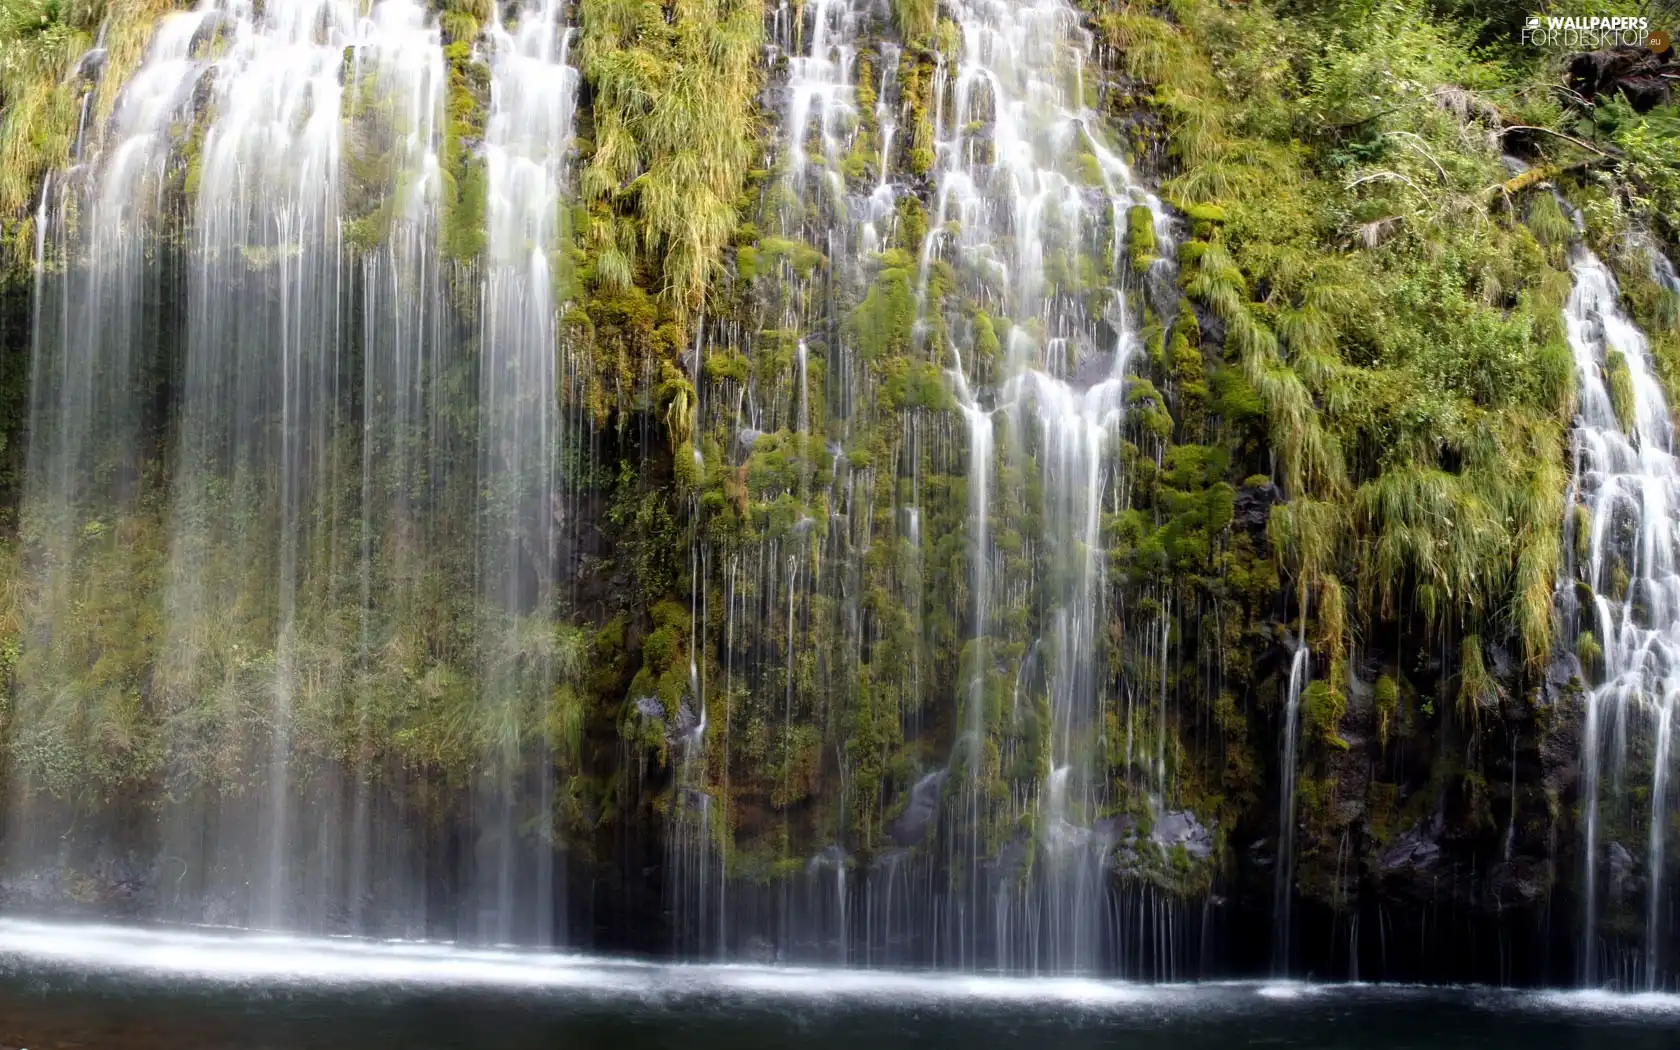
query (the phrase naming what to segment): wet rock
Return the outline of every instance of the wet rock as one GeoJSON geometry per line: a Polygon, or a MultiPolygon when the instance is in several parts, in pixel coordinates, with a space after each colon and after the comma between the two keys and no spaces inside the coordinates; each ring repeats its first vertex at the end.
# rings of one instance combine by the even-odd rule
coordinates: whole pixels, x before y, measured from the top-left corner
{"type": "Polygon", "coordinates": [[[105,67],[108,57],[108,50],[99,46],[86,51],[77,62],[69,75],[69,79],[81,79],[91,82],[96,81],[100,73],[105,67]]]}
{"type": "Polygon", "coordinates": [[[1539,785],[1543,794],[1552,798],[1564,798],[1572,791],[1579,777],[1579,761],[1585,706],[1577,659],[1571,654],[1555,655],[1548,667],[1541,693],[1542,705],[1535,713],[1544,731],[1539,734],[1538,747],[1541,772],[1539,785]]]}
{"type": "Polygon", "coordinates": [[[1127,840],[1135,837],[1136,820],[1129,815],[1119,815],[1099,819],[1092,827],[1093,833],[1103,841],[1112,844],[1127,840]]]}
{"type": "Polygon", "coordinates": [[[656,696],[643,696],[634,701],[634,708],[640,717],[659,726],[663,731],[667,744],[674,744],[690,735],[699,727],[700,719],[689,698],[685,696],[680,700],[674,720],[668,720],[664,702],[656,696]]]}
{"type": "Polygon", "coordinates": [[[1101,353],[1087,342],[1082,339],[1075,344],[1075,352],[1078,363],[1071,385],[1080,390],[1088,390],[1100,383],[1112,378],[1114,363],[1111,355],[1101,353]]]}
{"type": "Polygon", "coordinates": [[[1224,344],[1226,336],[1226,323],[1218,314],[1197,301],[1191,301],[1189,304],[1195,315],[1202,334],[1202,342],[1204,346],[1219,346],[1224,344]]]}
{"type": "Polygon", "coordinates": [[[888,834],[896,845],[907,847],[923,842],[937,817],[940,794],[947,772],[942,769],[921,777],[911,788],[904,810],[888,824],[888,834]]]}
{"type": "Polygon", "coordinates": [[[643,696],[634,701],[634,706],[637,713],[646,719],[664,725],[666,715],[663,703],[659,698],[652,696],[643,696]]]}
{"type": "Polygon", "coordinates": [[[1580,691],[1582,679],[1581,668],[1577,655],[1565,646],[1555,646],[1546,667],[1543,691],[1544,699],[1554,703],[1568,693],[1580,691]]]}
{"type": "Polygon", "coordinates": [[[679,703],[675,727],[675,736],[680,737],[687,737],[698,729],[702,720],[688,697],[684,697],[679,703]]]}
{"type": "Polygon", "coordinates": [[[1003,879],[1015,878],[1024,873],[1029,867],[1030,853],[1030,842],[1024,835],[1018,834],[1002,846],[991,864],[994,876],[1003,879]]]}
{"type": "Polygon", "coordinates": [[[1551,873],[1548,865],[1536,858],[1518,858],[1511,861],[1496,865],[1490,873],[1488,881],[1489,903],[1497,910],[1514,905],[1527,905],[1543,901],[1549,892],[1551,873]]]}
{"type": "Polygon", "coordinates": [[[842,870],[848,866],[850,859],[847,853],[837,844],[831,844],[809,858],[806,867],[807,873],[842,870]]]}
{"type": "Polygon", "coordinates": [[[1441,859],[1441,848],[1432,831],[1421,826],[1415,826],[1401,834],[1378,856],[1378,866],[1384,872],[1418,872],[1434,870],[1441,859]]]}
{"type": "Polygon", "coordinates": [[[1110,866],[1117,875],[1149,882],[1168,890],[1182,891],[1195,879],[1200,865],[1213,855],[1214,838],[1212,830],[1200,822],[1193,812],[1168,810],[1158,813],[1147,836],[1139,837],[1137,823],[1130,817],[1120,817],[1099,823],[1094,829],[1111,836],[1110,866]]]}
{"type": "Polygon", "coordinates": [[[1607,888],[1612,905],[1619,906],[1639,893],[1642,888],[1643,880],[1635,876],[1636,862],[1631,852],[1619,842],[1610,842],[1607,851],[1607,888]]]}
{"type": "Polygon", "coordinates": [[[1205,860],[1212,856],[1214,840],[1212,831],[1197,820],[1194,814],[1187,811],[1168,811],[1158,820],[1150,836],[1150,840],[1165,850],[1182,846],[1191,857],[1197,860],[1205,860]]]}
{"type": "Polygon", "coordinates": [[[1234,501],[1234,525],[1251,533],[1264,533],[1272,506],[1283,501],[1281,490],[1271,481],[1259,485],[1245,485],[1237,490],[1234,501]]]}

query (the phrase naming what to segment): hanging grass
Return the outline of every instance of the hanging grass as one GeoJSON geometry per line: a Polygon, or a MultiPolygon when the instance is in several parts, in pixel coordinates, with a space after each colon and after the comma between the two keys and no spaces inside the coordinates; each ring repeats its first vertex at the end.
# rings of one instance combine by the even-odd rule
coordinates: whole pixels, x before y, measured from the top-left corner
{"type": "Polygon", "coordinates": [[[1438,14],[1412,2],[1361,13],[1360,35],[1346,33],[1339,15],[1316,7],[1283,21],[1263,6],[1173,0],[1170,21],[1131,3],[1098,17],[1098,31],[1131,76],[1151,83],[1173,163],[1163,188],[1191,217],[1191,240],[1179,249],[1185,294],[1223,322],[1225,350],[1263,406],[1266,437],[1291,509],[1274,508],[1268,535],[1303,616],[1338,620],[1308,631],[1314,637],[1346,638],[1336,595],[1343,579],[1352,580],[1363,625],[1410,619],[1442,627],[1493,624],[1518,636],[1529,667],[1538,667],[1552,643],[1551,593],[1561,560],[1565,439],[1574,397],[1574,369],[1558,316],[1571,284],[1561,249],[1573,230],[1549,193],[1528,193],[1514,215],[1483,192],[1503,177],[1495,129],[1506,120],[1544,125],[1562,118],[1544,92],[1524,93],[1528,69],[1485,60],[1438,14]],[[1207,206],[1218,209],[1219,223],[1194,219],[1207,206]]]}
{"type": "MultiPolygon", "coordinates": [[[[660,299],[671,311],[684,316],[698,310],[738,221],[736,202],[760,144],[752,109],[761,77],[762,9],[744,0],[678,0],[668,9],[650,0],[585,0],[578,9],[582,28],[579,61],[594,94],[593,152],[582,172],[581,186],[586,202],[602,202],[636,220],[639,250],[660,299]]],[[[608,272],[615,280],[623,276],[615,262],[608,272]]]]}
{"type": "Polygon", "coordinates": [[[31,222],[27,212],[45,171],[69,155],[79,94],[86,86],[70,79],[78,57],[86,50],[97,22],[97,13],[38,0],[0,0],[0,229],[5,231],[4,242],[16,259],[27,258],[31,222]]]}

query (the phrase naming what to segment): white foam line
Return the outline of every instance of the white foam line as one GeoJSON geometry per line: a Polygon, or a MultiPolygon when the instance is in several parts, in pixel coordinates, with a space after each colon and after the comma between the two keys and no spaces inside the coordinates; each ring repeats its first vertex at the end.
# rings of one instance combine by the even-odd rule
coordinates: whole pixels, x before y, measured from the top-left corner
{"type": "Polygon", "coordinates": [[[1595,1013],[1680,1015],[1680,994],[1651,992],[1625,993],[1600,990],[1573,990],[1531,993],[1530,1000],[1554,1009],[1572,1012],[1595,1013]]]}
{"type": "MultiPolygon", "coordinates": [[[[1161,986],[1082,977],[1036,977],[732,964],[667,964],[575,954],[461,947],[439,942],[383,941],[179,927],[133,927],[0,918],[0,964],[57,966],[80,971],[234,984],[455,987],[466,986],[558,991],[589,998],[673,999],[712,995],[810,1001],[1035,1004],[1101,1009],[1237,1006],[1249,996],[1280,1002],[1363,990],[1382,995],[1461,991],[1412,985],[1326,985],[1294,981],[1227,981],[1161,986]]],[[[1484,988],[1496,997],[1483,1003],[1497,1010],[1517,1003],[1565,1012],[1680,1016],[1680,994],[1625,994],[1600,991],[1506,992],[1484,988]]]]}
{"type": "Polygon", "coordinates": [[[671,965],[574,955],[466,948],[427,942],[385,942],[262,934],[74,924],[0,918],[0,956],[88,971],[185,978],[224,983],[463,986],[564,990],[596,997],[670,998],[718,993],[807,1000],[976,1001],[1112,1007],[1165,1003],[1197,994],[1192,987],[1164,988],[1085,978],[1040,978],[736,965],[671,965]]]}
{"type": "Polygon", "coordinates": [[[1326,987],[1291,981],[1273,981],[1260,986],[1255,990],[1260,997],[1276,1000],[1294,1000],[1321,992],[1326,987]]]}

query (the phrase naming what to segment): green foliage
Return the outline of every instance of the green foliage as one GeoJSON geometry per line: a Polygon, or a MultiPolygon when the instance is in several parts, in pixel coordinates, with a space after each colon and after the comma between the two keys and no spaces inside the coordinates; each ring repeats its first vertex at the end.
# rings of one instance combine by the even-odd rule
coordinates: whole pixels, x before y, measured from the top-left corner
{"type": "Polygon", "coordinates": [[[586,202],[601,202],[636,221],[637,247],[657,277],[658,296],[673,312],[685,316],[698,310],[737,223],[737,197],[759,146],[752,110],[761,75],[762,8],[745,0],[677,0],[667,7],[650,0],[584,0],[578,8],[582,34],[578,52],[581,67],[593,91],[593,150],[582,172],[581,189],[586,202]]]}
{"type": "Polygon", "coordinates": [[[1612,347],[1606,353],[1604,374],[1610,400],[1618,421],[1623,430],[1631,432],[1634,426],[1637,409],[1632,377],[1623,354],[1612,347]]]}
{"type": "Polygon", "coordinates": [[[1534,69],[1478,53],[1453,21],[1416,2],[1348,11],[1332,3],[1283,19],[1257,4],[1237,8],[1180,0],[1170,24],[1129,5],[1102,15],[1097,24],[1135,76],[1151,81],[1178,170],[1166,187],[1190,220],[1193,238],[1179,250],[1183,290],[1225,324],[1225,357],[1241,370],[1213,373],[1214,407],[1250,419],[1258,406],[1293,509],[1274,510],[1271,535],[1282,566],[1296,579],[1299,611],[1321,622],[1314,635],[1341,644],[1348,636],[1343,578],[1356,582],[1361,618],[1396,620],[1419,612],[1430,623],[1494,620],[1514,625],[1532,667],[1550,647],[1549,597],[1559,552],[1564,436],[1574,369],[1557,323],[1560,254],[1546,252],[1568,221],[1531,202],[1539,229],[1487,209],[1485,188],[1503,177],[1484,130],[1509,111],[1528,123],[1556,125],[1562,115],[1536,86],[1534,69]]]}
{"type": "Polygon", "coordinates": [[[141,61],[156,19],[176,5],[172,0],[0,0],[0,268],[28,260],[32,221],[28,210],[46,171],[67,161],[84,94],[94,88],[92,77],[76,76],[78,59],[91,46],[96,31],[104,24],[101,87],[90,116],[96,128],[111,116],[120,88],[141,61]]]}
{"type": "Polygon", "coordinates": [[[1472,634],[1465,637],[1461,644],[1458,701],[1458,709],[1461,720],[1467,724],[1474,724],[1479,718],[1480,708],[1497,698],[1498,684],[1485,666],[1480,636],[1472,634]]]}
{"type": "Polygon", "coordinates": [[[1635,112],[1620,94],[1603,101],[1593,112],[1595,130],[1609,139],[1618,151],[1614,169],[1618,184],[1627,198],[1625,204],[1634,211],[1658,216],[1669,232],[1671,241],[1680,241],[1680,155],[1680,111],[1672,102],[1642,115],[1635,112]]]}
{"type": "Polygon", "coordinates": [[[1345,696],[1328,682],[1321,680],[1316,680],[1308,685],[1301,698],[1301,713],[1303,726],[1310,738],[1327,747],[1344,751],[1350,746],[1339,734],[1339,725],[1346,708],[1345,696]]]}
{"type": "Polygon", "coordinates": [[[1387,746],[1393,719],[1398,710],[1399,702],[1399,691],[1395,679],[1386,673],[1377,679],[1374,690],[1374,703],[1378,718],[1378,727],[1379,741],[1383,748],[1387,746]]]}
{"type": "Polygon", "coordinates": [[[451,23],[452,41],[444,47],[448,73],[443,141],[440,159],[443,177],[443,218],[441,238],[444,255],[460,263],[480,257],[486,242],[488,176],[484,159],[470,145],[483,137],[488,112],[489,68],[475,57],[473,49],[478,24],[463,12],[451,23]]]}
{"type": "Polygon", "coordinates": [[[922,44],[929,42],[933,34],[937,13],[937,0],[891,0],[892,15],[900,36],[907,44],[922,44]]]}
{"type": "Polygon", "coordinates": [[[1157,244],[1153,224],[1153,216],[1148,207],[1136,204],[1128,210],[1126,248],[1132,271],[1138,275],[1146,274],[1155,261],[1157,244]]]}
{"type": "Polygon", "coordinates": [[[98,16],[94,10],[42,0],[5,0],[0,5],[0,219],[15,250],[27,241],[21,231],[14,237],[10,232],[24,221],[24,212],[45,169],[67,156],[78,87],[64,82],[76,57],[86,48],[98,16]]]}

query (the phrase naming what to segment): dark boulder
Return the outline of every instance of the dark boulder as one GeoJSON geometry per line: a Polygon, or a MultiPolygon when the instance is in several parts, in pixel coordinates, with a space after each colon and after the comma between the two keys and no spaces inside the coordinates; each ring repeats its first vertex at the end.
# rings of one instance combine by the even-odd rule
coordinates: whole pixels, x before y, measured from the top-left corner
{"type": "Polygon", "coordinates": [[[1267,481],[1262,484],[1252,485],[1246,484],[1237,490],[1234,501],[1234,525],[1252,534],[1264,534],[1273,505],[1284,502],[1281,490],[1273,482],[1267,481]]]}
{"type": "Polygon", "coordinates": [[[1568,76],[1570,86],[1584,98],[1590,101],[1604,95],[1621,94],[1638,113],[1646,113],[1669,100],[1673,92],[1673,85],[1680,76],[1680,61],[1676,61],[1674,48],[1671,44],[1667,51],[1660,55],[1645,47],[1625,46],[1577,54],[1570,60],[1568,76]]]}

